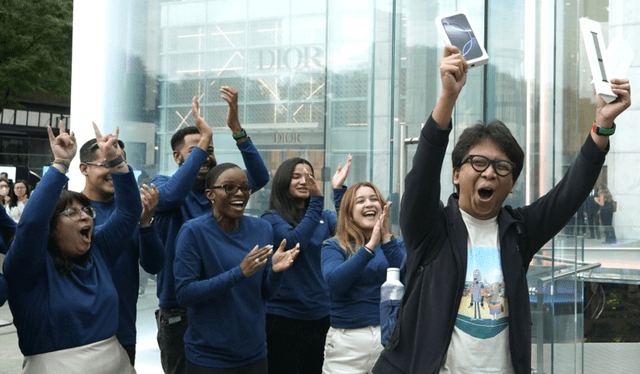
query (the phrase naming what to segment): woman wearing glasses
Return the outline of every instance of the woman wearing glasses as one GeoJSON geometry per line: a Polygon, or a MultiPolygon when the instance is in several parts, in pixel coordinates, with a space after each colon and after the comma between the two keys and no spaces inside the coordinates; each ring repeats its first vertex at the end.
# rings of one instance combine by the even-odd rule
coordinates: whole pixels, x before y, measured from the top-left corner
{"type": "Polygon", "coordinates": [[[30,193],[30,188],[25,180],[17,180],[14,184],[12,188],[12,192],[10,194],[10,199],[7,208],[8,212],[11,217],[16,223],[19,222],[21,216],[25,206],[29,199],[30,193]]]}
{"type": "Polygon", "coordinates": [[[299,249],[284,252],[285,241],[281,242],[277,251],[273,254],[273,236],[271,226],[261,219],[243,215],[250,196],[251,187],[244,171],[234,164],[225,163],[216,166],[207,173],[205,194],[212,206],[212,213],[186,222],[181,229],[176,240],[176,253],[174,265],[177,298],[179,303],[187,308],[189,319],[184,339],[187,362],[187,373],[226,373],[267,374],[267,349],[265,329],[266,300],[277,292],[282,277],[281,272],[289,268],[297,255],[299,249]]]}
{"type": "Polygon", "coordinates": [[[74,133],[68,134],[61,124],[59,136],[55,137],[48,127],[51,149],[55,158],[53,165],[43,177],[40,187],[33,194],[23,213],[20,225],[16,229],[15,237],[4,263],[4,273],[9,286],[9,301],[19,339],[19,345],[24,356],[23,373],[135,373],[126,353],[115,338],[118,325],[118,297],[111,278],[110,270],[133,232],[142,210],[137,184],[132,172],[123,160],[120,148],[114,146],[118,134],[102,136],[94,124],[96,136],[112,174],[116,192],[116,211],[108,222],[94,230],[95,210],[83,194],[62,190],[68,179],[65,175],[77,149],[74,133]]]}

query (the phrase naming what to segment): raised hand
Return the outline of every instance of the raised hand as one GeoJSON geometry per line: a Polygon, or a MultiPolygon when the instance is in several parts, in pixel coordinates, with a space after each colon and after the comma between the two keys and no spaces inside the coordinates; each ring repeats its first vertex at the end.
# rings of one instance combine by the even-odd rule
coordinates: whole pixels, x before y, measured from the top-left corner
{"type": "Polygon", "coordinates": [[[305,165],[304,169],[306,184],[310,195],[315,196],[323,196],[322,189],[322,182],[315,179],[315,178],[313,174],[309,172],[309,170],[305,165]]]}
{"type": "Polygon", "coordinates": [[[249,277],[257,272],[260,268],[266,264],[268,258],[272,253],[273,245],[267,245],[261,248],[256,245],[244,258],[240,265],[242,273],[245,277],[249,277]]]}
{"type": "Polygon", "coordinates": [[[107,134],[103,136],[95,123],[92,123],[94,130],[96,138],[97,144],[102,153],[107,161],[111,161],[117,158],[122,155],[122,150],[119,146],[117,141],[119,133],[119,129],[117,126],[115,135],[113,134],[107,134]]]}
{"type": "Polygon", "coordinates": [[[348,175],[351,164],[352,158],[351,153],[347,157],[344,167],[343,167],[342,163],[339,164],[334,175],[332,179],[332,187],[335,189],[343,188],[342,187],[348,175]]]}
{"type": "Polygon", "coordinates": [[[208,150],[209,146],[212,142],[213,135],[211,127],[206,123],[205,119],[201,117],[200,113],[199,102],[198,98],[195,95],[192,100],[192,112],[194,119],[196,128],[197,128],[201,136],[197,146],[202,149],[206,151],[208,150]]]}
{"type": "Polygon", "coordinates": [[[232,130],[233,134],[241,133],[242,129],[239,121],[238,110],[238,92],[234,89],[230,87],[226,86],[221,86],[220,91],[223,95],[220,97],[228,103],[228,108],[226,120],[227,126],[232,130]]]}
{"type": "Polygon", "coordinates": [[[283,271],[290,268],[297,257],[299,253],[300,249],[300,245],[298,242],[295,247],[288,251],[284,251],[286,244],[286,239],[283,239],[280,244],[277,250],[273,255],[272,260],[272,269],[275,273],[283,271]]]}
{"type": "Polygon", "coordinates": [[[143,208],[139,222],[140,224],[145,225],[150,224],[152,218],[156,207],[159,201],[160,193],[156,186],[152,184],[151,186],[144,184],[141,189],[140,187],[141,200],[143,208]]]}
{"type": "Polygon", "coordinates": [[[596,123],[600,125],[604,125],[607,127],[612,124],[616,117],[629,107],[631,103],[630,92],[630,84],[628,79],[611,79],[611,88],[614,93],[618,95],[614,101],[607,103],[598,95],[594,93],[594,98],[596,105],[596,123]]]}
{"type": "Polygon", "coordinates": [[[440,68],[440,73],[443,91],[443,94],[458,96],[463,87],[466,83],[468,68],[467,62],[466,61],[457,47],[451,45],[447,45],[444,50],[443,57],[439,62],[440,68]]]}
{"type": "MultiPolygon", "coordinates": [[[[59,125],[59,134],[56,138],[53,133],[51,126],[47,126],[47,130],[49,138],[51,150],[55,160],[65,160],[69,162],[74,158],[77,152],[77,145],[74,133],[73,132],[67,133],[64,122],[60,120],[59,125]]],[[[66,173],[66,170],[62,171],[66,173]]]]}

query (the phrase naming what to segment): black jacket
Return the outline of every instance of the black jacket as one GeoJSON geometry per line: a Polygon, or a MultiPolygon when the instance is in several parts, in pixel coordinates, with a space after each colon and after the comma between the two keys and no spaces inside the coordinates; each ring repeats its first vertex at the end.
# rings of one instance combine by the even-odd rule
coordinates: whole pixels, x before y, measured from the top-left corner
{"type": "MultiPolygon", "coordinates": [[[[451,196],[446,207],[440,201],[440,179],[443,160],[451,127],[447,130],[440,130],[430,117],[422,131],[412,170],[407,175],[400,220],[407,253],[407,273],[413,286],[406,295],[395,330],[372,372],[378,374],[409,374],[438,373],[449,346],[464,288],[467,263],[467,231],[459,210],[457,193],[451,196]]],[[[498,216],[499,236],[506,295],[509,305],[509,340],[512,360],[515,372],[520,374],[531,373],[531,324],[528,285],[526,275],[531,258],[541,247],[560,231],[582,204],[596,182],[606,155],[588,136],[576,160],[559,183],[548,193],[530,205],[522,208],[503,207],[498,216]]]]}

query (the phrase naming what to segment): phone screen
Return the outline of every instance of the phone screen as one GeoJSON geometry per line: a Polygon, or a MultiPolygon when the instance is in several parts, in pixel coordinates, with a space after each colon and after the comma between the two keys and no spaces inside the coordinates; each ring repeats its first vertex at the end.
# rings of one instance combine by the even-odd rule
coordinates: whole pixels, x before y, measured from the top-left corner
{"type": "Polygon", "coordinates": [[[466,60],[471,60],[482,57],[483,53],[478,41],[467,19],[464,14],[456,14],[442,19],[442,25],[451,43],[459,49],[466,60]]]}

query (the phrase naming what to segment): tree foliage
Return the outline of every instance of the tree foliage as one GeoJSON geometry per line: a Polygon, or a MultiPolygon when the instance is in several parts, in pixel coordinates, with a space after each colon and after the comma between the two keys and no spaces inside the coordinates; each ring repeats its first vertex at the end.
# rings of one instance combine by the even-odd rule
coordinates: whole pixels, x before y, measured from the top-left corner
{"type": "Polygon", "coordinates": [[[67,98],[70,94],[71,68],[73,0],[0,0],[0,108],[19,107],[18,100],[29,93],[40,91],[49,92],[61,98],[67,98]]]}

